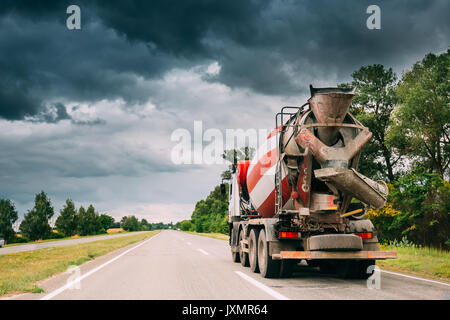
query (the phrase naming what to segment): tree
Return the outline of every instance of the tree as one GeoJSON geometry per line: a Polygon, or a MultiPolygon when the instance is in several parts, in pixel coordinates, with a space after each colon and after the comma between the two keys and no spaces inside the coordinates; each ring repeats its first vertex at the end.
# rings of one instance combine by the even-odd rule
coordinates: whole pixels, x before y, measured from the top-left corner
{"type": "Polygon", "coordinates": [[[67,236],[71,236],[76,234],[78,225],[77,214],[73,201],[67,198],[64,208],[60,212],[60,214],[57,219],[55,224],[58,231],[62,233],[67,236]]]}
{"type": "Polygon", "coordinates": [[[15,232],[13,228],[13,224],[18,220],[18,214],[13,203],[8,199],[0,199],[0,237],[3,238],[8,242],[15,238],[15,232]]]}
{"type": "Polygon", "coordinates": [[[54,210],[51,204],[50,200],[47,196],[44,191],[43,191],[35,196],[35,203],[34,208],[29,211],[25,216],[20,226],[20,232],[26,237],[32,240],[44,239],[49,236],[51,232],[51,228],[49,224],[49,220],[54,214],[54,210]]]}
{"type": "Polygon", "coordinates": [[[107,230],[110,228],[112,228],[115,222],[114,218],[104,213],[105,214],[102,214],[98,217],[100,225],[101,225],[102,229],[106,231],[107,230]]]}
{"type": "Polygon", "coordinates": [[[440,178],[437,173],[427,173],[420,169],[410,171],[391,185],[387,205],[381,209],[377,210],[369,209],[368,214],[369,218],[374,222],[380,239],[389,241],[396,240],[400,240],[405,237],[410,241],[416,244],[424,246],[431,246],[442,249],[450,249],[450,183],[440,178]]]}
{"type": "Polygon", "coordinates": [[[151,230],[151,226],[146,219],[142,219],[140,222],[140,230],[143,231],[149,231],[151,230]]]}
{"type": "Polygon", "coordinates": [[[225,150],[224,151],[222,155],[222,158],[230,162],[229,169],[225,171],[221,174],[222,179],[227,180],[231,179],[231,174],[235,172],[236,171],[236,167],[237,161],[242,160],[251,160],[253,157],[255,153],[255,149],[247,146],[239,149],[235,149],[225,150]]]}
{"type": "Polygon", "coordinates": [[[96,213],[94,208],[91,204],[86,211],[81,205],[78,214],[78,231],[81,236],[94,235],[106,231],[102,227],[97,213],[96,213]]]}
{"type": "Polygon", "coordinates": [[[391,145],[408,154],[412,157],[414,166],[424,168],[431,172],[437,172],[441,178],[449,175],[450,153],[450,102],[449,98],[450,86],[450,49],[440,55],[427,54],[422,61],[416,63],[411,70],[403,75],[402,81],[397,90],[401,105],[395,110],[395,121],[389,136],[389,141],[391,145]]]}
{"type": "Polygon", "coordinates": [[[82,206],[81,205],[78,211],[77,218],[78,221],[77,232],[80,235],[87,235],[86,230],[88,227],[86,222],[87,220],[86,213],[86,209],[82,206]]]}
{"type": "Polygon", "coordinates": [[[121,227],[125,230],[128,231],[138,231],[140,227],[138,219],[134,216],[127,216],[122,219],[121,227]]]}
{"type": "MultiPolygon", "coordinates": [[[[353,80],[351,85],[357,88],[350,112],[364,125],[369,128],[373,135],[371,139],[363,149],[359,165],[359,170],[364,174],[371,177],[382,178],[388,178],[391,182],[395,179],[394,172],[394,166],[400,159],[402,155],[395,154],[392,148],[387,142],[387,133],[390,127],[391,123],[390,115],[397,102],[396,91],[396,76],[391,68],[386,70],[382,65],[378,64],[368,66],[364,66],[352,73],[353,80]]],[[[343,84],[342,86],[350,86],[350,84],[343,84]]]]}
{"type": "MultiPolygon", "coordinates": [[[[227,197],[223,197],[220,190],[220,186],[216,186],[214,190],[209,194],[205,200],[201,200],[197,202],[191,217],[193,228],[196,232],[216,232],[225,233],[227,232],[228,224],[227,220],[228,206],[227,197]]],[[[228,194],[228,184],[226,184],[226,191],[228,194]]]]}
{"type": "Polygon", "coordinates": [[[152,230],[163,230],[168,228],[168,225],[165,224],[161,222],[157,222],[159,223],[152,223],[151,226],[152,230]]]}
{"type": "Polygon", "coordinates": [[[110,228],[120,228],[121,227],[120,222],[118,222],[114,220],[114,221],[110,228]]]}
{"type": "Polygon", "coordinates": [[[190,220],[183,220],[180,224],[180,229],[183,231],[189,231],[191,230],[193,226],[190,220]]]}

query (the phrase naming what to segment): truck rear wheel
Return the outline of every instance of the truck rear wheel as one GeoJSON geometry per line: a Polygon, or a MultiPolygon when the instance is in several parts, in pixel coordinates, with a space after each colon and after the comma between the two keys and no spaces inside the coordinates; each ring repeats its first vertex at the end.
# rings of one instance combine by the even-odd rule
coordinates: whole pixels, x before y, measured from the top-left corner
{"type": "Polygon", "coordinates": [[[240,261],[242,266],[247,267],[249,266],[249,260],[248,253],[243,251],[242,244],[242,240],[244,240],[244,231],[242,228],[239,233],[239,251],[240,261]]]}
{"type": "Polygon", "coordinates": [[[236,263],[239,263],[240,261],[240,257],[239,252],[234,252],[232,251],[231,253],[232,257],[232,261],[236,263]]]}
{"type": "Polygon", "coordinates": [[[258,233],[259,233],[257,229],[252,229],[250,232],[249,240],[248,244],[249,250],[249,258],[250,268],[254,273],[258,273],[259,272],[258,261],[258,233]]]}
{"type": "Polygon", "coordinates": [[[266,240],[265,230],[264,229],[259,232],[258,243],[258,264],[261,275],[265,278],[271,278],[278,277],[280,273],[280,260],[273,260],[269,253],[269,248],[268,244],[266,240]]]}
{"type": "MultiPolygon", "coordinates": [[[[240,255],[238,250],[236,251],[232,251],[237,249],[232,245],[231,248],[232,261],[236,263],[240,262],[240,255]]],[[[232,240],[235,239],[235,233],[234,229],[232,229],[231,234],[231,242],[232,244],[232,240]]]]}

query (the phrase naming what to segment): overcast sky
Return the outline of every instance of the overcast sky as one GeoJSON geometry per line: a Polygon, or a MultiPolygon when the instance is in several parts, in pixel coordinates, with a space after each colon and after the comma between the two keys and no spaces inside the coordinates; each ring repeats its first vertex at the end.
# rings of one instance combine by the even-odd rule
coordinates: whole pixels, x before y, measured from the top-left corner
{"type": "Polygon", "coordinates": [[[274,116],[282,105],[302,105],[308,97],[308,86],[332,86],[351,80],[351,73],[363,65],[379,63],[392,68],[399,74],[430,52],[441,53],[450,45],[450,2],[446,0],[331,1],[190,1],[33,1],[1,0],[0,5],[0,197],[13,200],[21,216],[33,206],[34,195],[41,190],[47,191],[58,213],[67,197],[73,199],[77,206],[93,204],[99,212],[106,212],[118,218],[130,214],[155,222],[175,222],[190,217],[195,202],[206,197],[214,186],[220,183],[220,174],[227,165],[175,165],[169,156],[175,143],[169,138],[177,127],[193,131],[194,120],[203,121],[203,128],[242,128],[269,129],[274,127],[274,116]],[[81,30],[68,30],[66,9],[71,3],[81,7],[81,30]],[[381,9],[381,30],[368,30],[366,7],[376,3],[381,9]]]}

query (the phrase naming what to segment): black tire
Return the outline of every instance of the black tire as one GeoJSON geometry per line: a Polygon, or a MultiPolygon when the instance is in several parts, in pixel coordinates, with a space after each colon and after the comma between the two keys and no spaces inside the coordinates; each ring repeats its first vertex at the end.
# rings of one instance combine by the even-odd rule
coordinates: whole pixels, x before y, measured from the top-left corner
{"type": "Polygon", "coordinates": [[[355,273],[355,278],[360,279],[367,279],[371,276],[372,276],[375,271],[375,269],[376,268],[372,267],[369,272],[369,267],[371,266],[375,266],[376,264],[375,260],[361,260],[363,261],[358,261],[358,270],[356,274],[355,273]]]}
{"type": "Polygon", "coordinates": [[[269,255],[269,249],[268,244],[266,240],[265,230],[260,230],[258,238],[258,264],[261,275],[265,278],[274,278],[279,276],[280,270],[281,260],[273,260],[269,255]]]}
{"type": "Polygon", "coordinates": [[[242,266],[247,267],[249,266],[249,260],[248,253],[243,251],[242,249],[241,242],[244,238],[244,231],[242,228],[239,233],[239,243],[238,241],[239,250],[240,262],[242,266]]]}
{"type": "Polygon", "coordinates": [[[240,261],[240,257],[239,252],[234,252],[232,251],[231,253],[232,257],[232,261],[236,263],[239,263],[240,261]]]}
{"type": "MultiPolygon", "coordinates": [[[[231,249],[232,261],[236,263],[238,263],[240,262],[240,258],[239,251],[235,251],[234,253],[233,249],[235,249],[233,245],[232,244],[231,249]]],[[[234,239],[235,235],[234,237],[234,232],[235,232],[233,228],[231,235],[231,240],[234,239]]]]}
{"type": "Polygon", "coordinates": [[[338,276],[348,279],[367,279],[373,274],[374,270],[368,274],[368,267],[375,264],[375,260],[343,260],[338,262],[337,269],[338,276]]]}
{"type": "Polygon", "coordinates": [[[294,270],[298,263],[298,261],[296,260],[292,260],[286,259],[281,261],[280,270],[280,277],[285,278],[291,277],[294,270]]]}
{"type": "Polygon", "coordinates": [[[249,250],[249,260],[250,268],[252,272],[257,273],[259,272],[258,259],[258,238],[259,230],[253,228],[250,232],[249,240],[248,244],[249,250]]]}

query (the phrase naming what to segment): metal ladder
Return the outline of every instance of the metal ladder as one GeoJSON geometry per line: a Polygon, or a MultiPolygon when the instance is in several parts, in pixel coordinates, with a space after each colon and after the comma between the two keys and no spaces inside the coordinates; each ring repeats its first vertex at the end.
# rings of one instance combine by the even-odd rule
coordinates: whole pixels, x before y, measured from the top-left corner
{"type": "Polygon", "coordinates": [[[282,184],[282,163],[283,159],[281,153],[280,145],[282,142],[280,139],[280,132],[278,129],[279,126],[278,121],[280,117],[280,125],[283,126],[284,124],[284,116],[289,116],[289,120],[287,122],[300,112],[303,107],[309,104],[308,102],[299,107],[289,106],[283,107],[280,112],[276,114],[275,118],[276,128],[275,126],[277,143],[277,161],[275,173],[275,214],[277,215],[283,213],[282,184]],[[297,112],[285,112],[285,109],[295,109],[297,112]]]}

